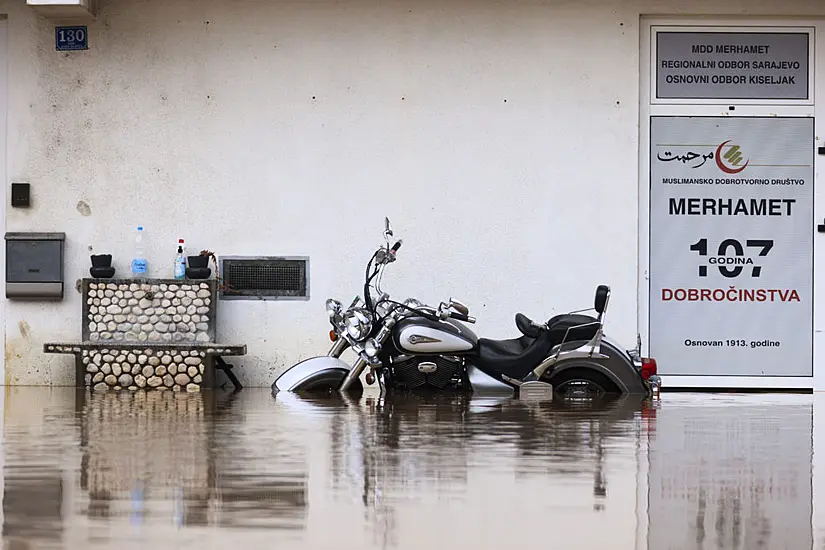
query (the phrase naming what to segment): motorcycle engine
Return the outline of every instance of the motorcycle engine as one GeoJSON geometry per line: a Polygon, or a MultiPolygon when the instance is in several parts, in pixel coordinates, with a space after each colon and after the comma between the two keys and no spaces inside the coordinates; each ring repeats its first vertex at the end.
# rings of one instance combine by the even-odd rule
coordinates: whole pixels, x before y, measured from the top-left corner
{"type": "Polygon", "coordinates": [[[459,358],[434,355],[435,356],[410,356],[402,355],[394,358],[390,366],[391,378],[391,385],[397,388],[413,389],[427,385],[441,390],[451,383],[454,387],[461,387],[463,378],[463,363],[459,358]]]}

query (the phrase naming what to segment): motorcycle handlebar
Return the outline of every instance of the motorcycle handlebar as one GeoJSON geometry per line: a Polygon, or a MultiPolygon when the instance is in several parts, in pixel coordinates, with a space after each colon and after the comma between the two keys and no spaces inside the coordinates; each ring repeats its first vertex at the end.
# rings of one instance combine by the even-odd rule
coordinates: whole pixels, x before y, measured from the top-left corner
{"type": "Polygon", "coordinates": [[[476,319],[475,318],[468,315],[464,315],[456,312],[450,312],[450,317],[460,321],[471,323],[475,323],[476,319]]]}
{"type": "Polygon", "coordinates": [[[402,244],[402,240],[399,239],[393,246],[391,250],[392,250],[393,253],[396,253],[400,248],[402,244]]]}

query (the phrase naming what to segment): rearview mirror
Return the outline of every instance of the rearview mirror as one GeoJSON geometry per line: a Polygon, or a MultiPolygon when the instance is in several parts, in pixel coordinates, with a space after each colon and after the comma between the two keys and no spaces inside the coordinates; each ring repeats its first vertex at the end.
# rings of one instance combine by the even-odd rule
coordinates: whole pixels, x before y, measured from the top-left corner
{"type": "Polygon", "coordinates": [[[390,221],[387,216],[386,218],[385,216],[385,230],[384,232],[386,237],[392,237],[393,235],[392,227],[391,226],[390,221]]]}

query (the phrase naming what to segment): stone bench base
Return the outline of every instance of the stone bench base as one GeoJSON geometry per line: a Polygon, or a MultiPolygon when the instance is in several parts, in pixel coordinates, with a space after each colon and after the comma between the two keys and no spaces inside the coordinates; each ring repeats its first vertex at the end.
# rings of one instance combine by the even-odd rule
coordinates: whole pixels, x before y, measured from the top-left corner
{"type": "MultiPolygon", "coordinates": [[[[152,389],[178,391],[198,391],[202,388],[215,388],[215,369],[232,368],[223,362],[222,356],[232,355],[237,356],[246,354],[246,345],[225,345],[209,342],[197,343],[191,342],[174,344],[109,342],[45,343],[43,352],[57,354],[74,354],[76,358],[76,384],[79,388],[88,386],[95,390],[127,390],[152,389]]],[[[232,380],[237,386],[237,379],[228,372],[232,380]]]]}

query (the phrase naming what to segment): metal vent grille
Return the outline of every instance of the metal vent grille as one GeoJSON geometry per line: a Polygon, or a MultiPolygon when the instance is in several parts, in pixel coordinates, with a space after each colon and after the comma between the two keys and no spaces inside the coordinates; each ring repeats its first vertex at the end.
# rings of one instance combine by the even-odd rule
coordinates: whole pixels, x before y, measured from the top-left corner
{"type": "Polygon", "coordinates": [[[309,299],[309,261],[307,257],[223,257],[221,261],[222,280],[221,299],[309,299]]]}

